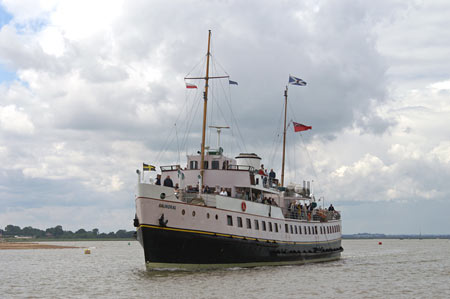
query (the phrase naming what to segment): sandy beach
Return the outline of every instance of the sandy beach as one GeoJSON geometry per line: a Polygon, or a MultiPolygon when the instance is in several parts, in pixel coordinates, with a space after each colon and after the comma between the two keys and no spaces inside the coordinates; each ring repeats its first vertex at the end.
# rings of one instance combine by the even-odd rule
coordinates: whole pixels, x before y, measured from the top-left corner
{"type": "Polygon", "coordinates": [[[22,242],[0,242],[0,250],[17,249],[58,249],[75,248],[79,248],[77,247],[69,246],[53,245],[36,243],[22,242]]]}

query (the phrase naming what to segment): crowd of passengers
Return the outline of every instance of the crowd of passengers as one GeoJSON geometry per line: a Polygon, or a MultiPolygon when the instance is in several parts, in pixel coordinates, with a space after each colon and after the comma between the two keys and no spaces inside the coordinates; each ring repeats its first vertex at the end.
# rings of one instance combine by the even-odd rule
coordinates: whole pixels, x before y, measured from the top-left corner
{"type": "MultiPolygon", "coordinates": [[[[317,205],[314,201],[309,204],[306,203],[303,205],[300,203],[291,202],[289,206],[288,207],[288,211],[290,215],[290,218],[296,219],[300,219],[307,218],[308,214],[312,214],[317,205]]],[[[334,212],[335,210],[334,206],[331,203],[328,209],[324,209],[324,211],[334,212]]]]}

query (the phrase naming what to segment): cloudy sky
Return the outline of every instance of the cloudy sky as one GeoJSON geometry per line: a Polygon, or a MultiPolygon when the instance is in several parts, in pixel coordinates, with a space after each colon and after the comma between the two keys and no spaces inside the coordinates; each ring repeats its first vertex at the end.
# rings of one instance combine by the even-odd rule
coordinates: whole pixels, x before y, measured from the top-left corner
{"type": "MultiPolygon", "coordinates": [[[[193,74],[201,69],[206,50],[207,32],[211,28],[214,63],[218,74],[225,72],[240,85],[231,87],[219,82],[213,83],[227,95],[212,102],[210,124],[229,124],[233,129],[222,134],[226,153],[233,157],[241,151],[257,152],[268,166],[280,174],[279,132],[284,90],[290,73],[308,81],[307,87],[289,86],[289,119],[313,126],[312,130],[299,134],[289,133],[287,182],[314,180],[315,194],[343,212],[344,233],[367,232],[425,234],[449,233],[450,187],[450,5],[447,1],[107,1],[0,0],[0,228],[10,224],[43,228],[60,225],[65,229],[98,228],[105,232],[132,228],[136,176],[135,171],[144,161],[160,165],[171,164],[198,150],[201,103],[199,90],[186,90],[183,78],[193,69],[193,74]]],[[[214,146],[216,141],[213,131],[207,141],[214,146]]]]}

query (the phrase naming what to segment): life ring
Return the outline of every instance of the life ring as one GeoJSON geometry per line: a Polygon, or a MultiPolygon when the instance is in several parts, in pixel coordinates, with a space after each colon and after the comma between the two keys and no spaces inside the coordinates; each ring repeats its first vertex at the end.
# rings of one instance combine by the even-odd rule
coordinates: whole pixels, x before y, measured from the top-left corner
{"type": "Polygon", "coordinates": [[[241,205],[242,212],[243,210],[245,213],[246,209],[246,203],[243,201],[241,205]]]}

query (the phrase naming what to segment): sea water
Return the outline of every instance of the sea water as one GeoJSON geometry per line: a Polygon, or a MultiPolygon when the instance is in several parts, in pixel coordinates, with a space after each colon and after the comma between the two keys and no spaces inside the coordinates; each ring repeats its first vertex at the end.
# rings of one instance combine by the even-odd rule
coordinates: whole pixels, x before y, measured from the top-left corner
{"type": "Polygon", "coordinates": [[[344,253],[339,261],[306,265],[224,269],[203,271],[174,271],[170,270],[150,271],[145,270],[143,251],[139,243],[134,241],[60,242],[51,244],[77,246],[81,248],[70,249],[0,250],[0,298],[450,298],[450,240],[382,240],[382,245],[378,244],[379,240],[343,240],[344,253]],[[84,254],[84,248],[90,248],[91,254],[84,254]]]}

